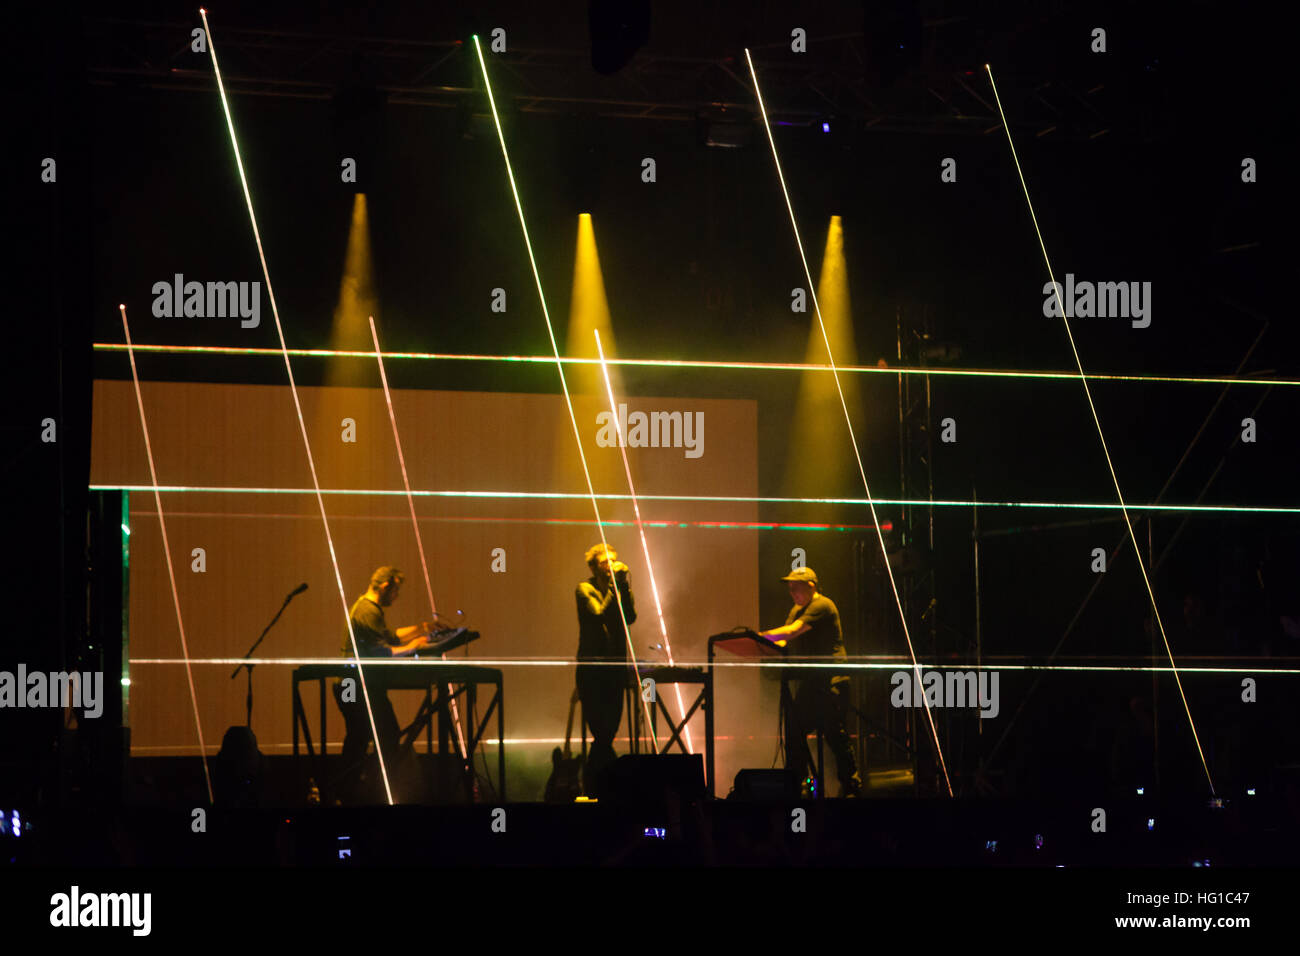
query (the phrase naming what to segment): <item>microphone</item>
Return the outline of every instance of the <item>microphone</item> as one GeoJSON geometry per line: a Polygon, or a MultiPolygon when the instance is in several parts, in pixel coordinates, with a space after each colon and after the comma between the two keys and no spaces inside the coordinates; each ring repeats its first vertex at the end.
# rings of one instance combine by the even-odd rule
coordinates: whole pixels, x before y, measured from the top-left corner
{"type": "Polygon", "coordinates": [[[289,596],[291,598],[307,590],[309,585],[305,582],[304,582],[291,592],[289,596]]]}

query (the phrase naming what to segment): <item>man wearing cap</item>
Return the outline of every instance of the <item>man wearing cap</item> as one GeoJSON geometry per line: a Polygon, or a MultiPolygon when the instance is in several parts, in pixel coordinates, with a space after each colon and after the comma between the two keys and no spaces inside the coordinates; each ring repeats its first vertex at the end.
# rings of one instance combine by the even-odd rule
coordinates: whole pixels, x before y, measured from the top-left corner
{"type": "MultiPolygon", "coordinates": [[[[786,730],[786,754],[788,770],[807,785],[806,775],[813,761],[806,742],[807,733],[819,729],[834,755],[843,797],[860,797],[862,784],[845,726],[849,689],[849,675],[810,667],[807,676],[799,680],[786,730]]],[[[784,625],[760,633],[771,640],[788,642],[799,658],[846,659],[839,612],[834,603],[817,589],[817,576],[811,568],[801,567],[784,577],[794,603],[784,625]]]]}
{"type": "Polygon", "coordinates": [[[628,579],[628,566],[618,560],[617,551],[597,543],[584,556],[592,576],[576,586],[576,600],[580,631],[576,680],[585,722],[591,730],[593,741],[584,772],[584,788],[589,796],[596,792],[601,774],[615,759],[613,741],[621,720],[623,697],[628,685],[627,667],[613,666],[613,662],[626,664],[628,639],[624,621],[629,625],[636,621],[636,610],[628,579]]]}

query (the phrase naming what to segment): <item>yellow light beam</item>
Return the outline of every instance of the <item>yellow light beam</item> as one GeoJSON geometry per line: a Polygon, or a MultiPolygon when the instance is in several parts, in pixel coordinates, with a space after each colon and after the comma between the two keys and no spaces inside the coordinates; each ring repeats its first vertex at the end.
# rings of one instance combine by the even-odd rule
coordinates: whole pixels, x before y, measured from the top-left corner
{"type": "MultiPolygon", "coordinates": [[[[303,414],[300,398],[293,374],[278,308],[269,274],[269,270],[256,219],[226,93],[215,50],[215,45],[205,11],[200,8],[218,89],[255,241],[292,394],[325,533],[347,628],[352,646],[354,660],[359,663],[360,657],[340,570],[303,414]]],[[[387,799],[390,805],[395,803],[389,781],[382,747],[378,746],[379,736],[365,678],[365,667],[358,666],[366,709],[377,753],[387,799]]]]}
{"type": "MultiPolygon", "coordinates": [[[[870,491],[839,374],[835,364],[828,335],[818,302],[787,187],[785,182],[750,52],[746,47],[745,52],[764,124],[804,270],[818,323],[826,346],[829,363],[845,418],[854,455],[875,525],[882,554],[898,609],[905,637],[913,664],[918,687],[922,682],[922,677],[910,637],[910,633],[891,565],[870,491]]],[[[929,701],[922,697],[940,765],[950,797],[954,795],[929,701]]]]}
{"type": "MultiPolygon", "coordinates": [[[[377,295],[375,290],[369,230],[367,197],[359,192],[354,197],[342,276],[340,280],[338,299],[333,316],[330,344],[331,351],[359,350],[368,347],[367,317],[378,311],[377,295]]],[[[330,362],[325,382],[330,386],[363,386],[369,384],[364,367],[344,362],[330,362]]]]}
{"type": "MultiPolygon", "coordinates": [[[[603,548],[609,550],[602,520],[572,401],[540,277],[505,140],[478,35],[472,37],[482,74],[510,185],[537,290],[578,451],[603,548]]],[[[639,687],[641,680],[625,612],[616,586],[616,600],[636,681],[639,687]]],[[[642,701],[647,725],[650,729],[653,743],[657,752],[657,741],[647,701],[642,701]]]]}
{"type": "MultiPolygon", "coordinates": [[[[828,490],[837,488],[851,462],[842,453],[835,422],[838,403],[834,382],[829,373],[828,353],[822,336],[810,327],[805,359],[806,370],[800,374],[793,418],[796,426],[785,465],[785,490],[789,492],[821,486],[828,490]]],[[[857,357],[851,312],[841,216],[835,215],[830,219],[817,295],[833,354],[842,362],[856,363],[857,357]]],[[[851,375],[844,383],[844,393],[851,415],[861,420],[861,404],[858,378],[851,375]]]]}
{"type": "MultiPolygon", "coordinates": [[[[583,212],[578,218],[578,224],[568,333],[566,341],[566,358],[595,359],[597,354],[592,347],[593,333],[599,334],[608,357],[616,354],[610,314],[596,243],[591,215],[583,212]]],[[[594,364],[579,364],[571,372],[571,385],[576,393],[596,396],[602,394],[601,368],[594,364]]],[[[617,383],[617,391],[621,392],[621,383],[617,383]]]]}

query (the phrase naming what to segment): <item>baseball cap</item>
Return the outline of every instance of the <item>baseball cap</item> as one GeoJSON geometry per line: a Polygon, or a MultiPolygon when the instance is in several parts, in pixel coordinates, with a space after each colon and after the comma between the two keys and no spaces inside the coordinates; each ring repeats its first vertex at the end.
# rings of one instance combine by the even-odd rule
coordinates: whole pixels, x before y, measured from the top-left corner
{"type": "Polygon", "coordinates": [[[789,575],[785,576],[780,580],[789,581],[807,582],[816,585],[817,583],[817,577],[815,573],[811,568],[805,567],[801,567],[792,570],[789,575]]]}

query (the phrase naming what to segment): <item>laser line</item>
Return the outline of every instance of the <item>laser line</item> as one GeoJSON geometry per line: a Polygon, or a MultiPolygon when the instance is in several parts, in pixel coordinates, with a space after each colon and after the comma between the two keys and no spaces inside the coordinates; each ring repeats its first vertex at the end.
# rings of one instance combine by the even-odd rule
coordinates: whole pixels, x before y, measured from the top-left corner
{"type": "Polygon", "coordinates": [[[1055,281],[1054,274],[1007,121],[1004,114],[990,65],[985,63],[986,68],[1012,155],[1052,286],[1078,372],[1095,425],[1141,574],[1149,595],[1154,616],[1168,655],[1175,680],[1213,797],[1215,789],[1191,711],[1182,686],[1149,578],[1123,496],[1072,332],[1066,311],[1061,301],[1060,286],[1055,281]]]}
{"type": "MultiPolygon", "coordinates": [[[[665,495],[641,494],[640,500],[699,502],[847,505],[915,505],[922,506],[1114,511],[1120,506],[1113,502],[993,501],[989,500],[822,498],[761,496],[689,495],[665,495]]],[[[566,492],[535,492],[488,490],[416,490],[411,494],[421,497],[444,498],[546,500],[586,500],[590,495],[566,492]]],[[[1268,506],[1192,505],[1146,503],[1128,503],[1129,511],[1211,513],[1298,514],[1300,507],[1268,506]]],[[[161,491],[181,493],[282,494],[300,495],[317,493],[313,488],[272,488],[229,486],[177,486],[160,486],[161,491]]],[[[385,497],[405,494],[391,489],[319,489],[320,494],[385,497]]],[[[149,491],[152,486],[146,485],[104,483],[88,485],[89,490],[149,491]]],[[[617,493],[599,493],[596,498],[609,501],[628,501],[631,496],[617,493]]],[[[886,520],[881,526],[888,531],[892,524],[886,520]]],[[[983,536],[993,535],[997,531],[986,531],[983,536]]]]}
{"type": "MultiPolygon", "coordinates": [[[[902,623],[904,634],[916,673],[917,686],[920,686],[921,676],[910,637],[910,632],[902,605],[875,509],[838,372],[835,366],[833,352],[817,299],[815,287],[800,236],[796,219],[772,134],[755,69],[748,48],[745,52],[764,124],[801,260],[809,286],[809,293],[826,348],[829,362],[845,418],[854,454],[872,515],[873,523],[877,525],[877,534],[882,554],[902,623]]],[[[938,735],[928,700],[923,699],[932,736],[950,798],[954,795],[938,735]]]]}
{"type": "MultiPolygon", "coordinates": [[[[609,550],[599,509],[574,410],[543,289],[505,140],[478,36],[474,35],[473,40],[504,160],[511,190],[539,298],[576,443],[603,548],[607,555],[609,550]]],[[[635,652],[618,588],[615,582],[614,593],[638,688],[641,680],[635,652]]],[[[647,701],[642,700],[647,724],[657,752],[657,741],[647,701]]]]}
{"type": "MultiPolygon", "coordinates": [[[[618,436],[618,441],[634,511],[636,525],[638,530],[657,612],[663,645],[667,655],[669,666],[675,666],[661,600],[644,531],[644,527],[635,490],[626,448],[626,438],[620,423],[618,411],[598,329],[593,330],[605,385],[610,404],[611,414],[618,436]]],[[[674,683],[673,688],[675,692],[680,715],[684,717],[686,712],[679,684],[674,683]]],[[[683,728],[687,752],[694,752],[689,726],[683,728]]]]}
{"type": "MultiPolygon", "coordinates": [[[[935,376],[1078,381],[1078,373],[1047,370],[1009,370],[863,366],[838,366],[838,372],[854,374],[935,376]]],[[[820,363],[754,362],[709,360],[609,358],[609,364],[617,366],[678,369],[760,371],[830,371],[831,367],[820,363]]],[[[1300,379],[1276,379],[1253,377],[1150,375],[1109,373],[1086,373],[1087,380],[1165,383],[1274,386],[1300,386],[1300,379]]],[[[388,352],[385,357],[391,359],[430,361],[460,361],[554,365],[556,360],[549,356],[406,352],[388,352]]],[[[215,354],[257,356],[280,356],[280,350],[251,347],[153,345],[136,344],[135,351],[174,354],[215,354]]],[[[370,359],[374,354],[367,351],[320,349],[288,349],[289,354],[296,357],[370,359]]],[[[597,364],[599,360],[585,357],[560,357],[560,363],[579,365],[597,364]]],[[[126,348],[119,343],[94,343],[95,351],[120,352],[126,348]]]]}
{"type": "Polygon", "coordinates": [[[215,802],[210,772],[208,766],[192,670],[190,666],[187,642],[167,532],[158,485],[155,465],[134,354],[130,347],[131,343],[126,307],[123,303],[119,308],[127,344],[137,402],[153,488],[153,493],[161,532],[167,570],[171,588],[193,710],[199,747],[210,804],[215,802]]]}
{"type": "MultiPolygon", "coordinates": [[[[666,529],[747,530],[826,531],[844,532],[870,530],[870,525],[801,523],[680,521],[670,520],[645,520],[646,527],[666,529]]],[[[527,518],[487,516],[425,516],[420,519],[425,522],[442,523],[481,524],[486,523],[569,526],[578,525],[586,526],[589,519],[527,518]]],[[[303,520],[314,516],[293,513],[189,512],[173,511],[175,517],[203,518],[220,520],[239,519],[303,520]]],[[[405,516],[348,515],[336,513],[334,521],[351,520],[370,522],[405,521],[405,516]]],[[[636,527],[636,521],[606,519],[605,526],[624,527],[636,527]]],[[[142,512],[130,512],[133,516],[152,513],[142,512]]],[[[888,521],[885,530],[891,530],[888,521]]]]}
{"type": "MultiPolygon", "coordinates": [[[[299,395],[294,378],[265,254],[263,247],[226,93],[215,50],[215,45],[205,11],[200,9],[219,92],[253,232],[292,394],[329,550],[341,602],[355,659],[359,661],[360,657],[343,583],[306,428],[299,395]]],[[[387,772],[383,751],[371,704],[363,668],[358,668],[366,710],[376,748],[386,796],[390,805],[395,803],[387,772]]]]}
{"type": "MultiPolygon", "coordinates": [[[[429,602],[435,621],[437,617],[436,603],[431,585],[431,580],[414,505],[410,484],[384,364],[377,333],[374,316],[370,315],[368,319],[389,417],[391,423],[405,491],[418,550],[429,602]]],[[[450,709],[456,732],[460,755],[465,758],[468,754],[454,694],[450,701],[450,709]]],[[[440,656],[445,659],[445,653],[440,656]]]]}
{"type": "MultiPolygon", "coordinates": [[[[1300,676],[1300,667],[1279,667],[1270,660],[1267,666],[1180,666],[1129,664],[1075,664],[999,663],[984,666],[985,671],[1096,673],[1180,673],[1300,676]]],[[[713,660],[714,668],[767,668],[775,670],[887,671],[893,673],[910,662],[900,656],[888,662],[867,662],[841,659],[833,662],[813,662],[746,660],[713,660]]],[[[364,667],[398,667],[434,669],[469,666],[504,667],[569,668],[576,666],[572,658],[513,658],[457,659],[453,661],[435,660],[386,660],[368,661],[364,667]]],[[[332,665],[344,663],[346,658],[280,658],[131,658],[128,664],[165,666],[188,665],[230,666],[244,663],[279,666],[332,665]]],[[[920,667],[931,672],[974,669],[949,661],[920,662],[920,667]]],[[[676,662],[678,667],[707,667],[708,660],[683,659],[676,662]]],[[[583,662],[585,666],[624,668],[625,664],[615,661],[583,662]]]]}

